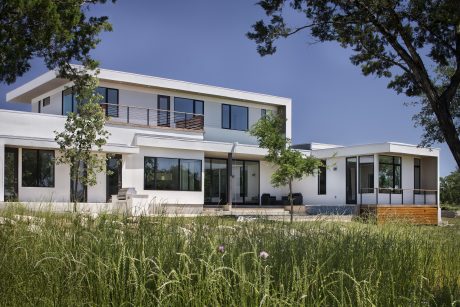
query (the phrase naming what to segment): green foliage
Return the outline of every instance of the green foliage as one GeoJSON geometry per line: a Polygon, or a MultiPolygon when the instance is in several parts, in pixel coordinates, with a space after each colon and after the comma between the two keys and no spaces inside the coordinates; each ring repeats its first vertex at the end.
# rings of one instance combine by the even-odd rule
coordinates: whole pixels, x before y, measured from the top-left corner
{"type": "MultiPolygon", "coordinates": [[[[410,104],[420,107],[420,112],[412,117],[416,127],[422,127],[424,130],[421,143],[422,146],[430,146],[436,143],[444,143],[445,139],[440,127],[438,120],[432,110],[430,103],[426,97],[427,96],[422,96],[420,100],[410,104]]],[[[436,79],[436,84],[440,92],[448,86],[450,78],[451,78],[455,71],[454,66],[441,66],[436,69],[437,78],[436,79]]],[[[456,93],[450,105],[450,113],[456,130],[460,135],[460,87],[456,93]]]]}
{"type": "Polygon", "coordinates": [[[27,219],[16,217],[17,211],[0,213],[6,220],[0,227],[0,289],[2,305],[19,306],[284,306],[456,306],[460,299],[459,226],[445,227],[430,227],[390,224],[376,226],[357,223],[315,222],[289,224],[259,220],[248,223],[238,223],[233,220],[214,217],[192,218],[144,217],[136,220],[104,215],[94,219],[86,216],[43,214],[27,219]],[[265,260],[259,256],[262,250],[269,254],[265,260]]]}
{"type": "Polygon", "coordinates": [[[82,87],[77,87],[76,96],[78,109],[77,113],[69,112],[63,131],[59,132],[55,130],[55,140],[59,146],[59,151],[60,155],[56,158],[57,163],[66,164],[70,165],[70,177],[74,180],[73,199],[76,203],[76,184],[79,182],[86,186],[94,186],[97,182],[96,177],[97,173],[106,172],[106,155],[101,153],[103,147],[107,142],[110,133],[105,129],[106,118],[104,110],[100,107],[99,103],[103,97],[96,93],[97,83],[97,79],[93,77],[82,87]],[[79,165],[84,165],[84,168],[80,168],[79,165]]]}
{"type": "Polygon", "coordinates": [[[442,204],[447,204],[460,206],[460,171],[458,170],[453,172],[449,175],[441,178],[440,185],[440,195],[442,204]]]}
{"type": "Polygon", "coordinates": [[[98,17],[92,16],[87,18],[86,14],[90,6],[99,3],[104,3],[108,0],[67,0],[63,1],[47,0],[2,0],[0,6],[0,81],[10,84],[15,82],[17,76],[21,76],[30,69],[30,61],[36,57],[42,58],[49,69],[59,68],[62,76],[72,79],[86,77],[86,75],[79,75],[74,67],[70,66],[71,61],[79,62],[89,69],[95,69],[98,63],[90,57],[90,53],[99,42],[98,34],[102,31],[111,31],[111,26],[106,16],[98,17]]]}
{"type": "Polygon", "coordinates": [[[333,0],[262,0],[257,3],[266,13],[269,21],[259,20],[253,26],[253,31],[248,33],[248,37],[256,42],[259,54],[265,56],[276,52],[275,40],[286,38],[308,29],[312,37],[320,42],[335,41],[345,48],[351,48],[353,53],[349,60],[355,65],[360,66],[363,74],[389,78],[388,87],[412,97],[423,95],[426,99],[425,108],[422,112],[422,120],[429,118],[429,122],[420,122],[427,128],[429,142],[422,142],[423,146],[434,140],[445,140],[460,168],[460,141],[458,127],[458,111],[452,114],[451,110],[458,110],[458,91],[460,83],[460,6],[458,0],[408,0],[355,0],[351,1],[333,0]],[[436,69],[441,69],[449,65],[453,66],[453,71],[442,85],[437,84],[434,75],[436,69]],[[306,21],[303,25],[293,27],[289,25],[289,19],[299,20],[286,11],[293,11],[306,21]],[[435,64],[429,66],[425,63],[435,64]]]}
{"type": "Polygon", "coordinates": [[[266,160],[274,164],[275,168],[271,178],[272,185],[276,187],[288,185],[289,189],[289,197],[291,208],[291,223],[293,218],[292,182],[295,180],[300,180],[306,176],[313,175],[322,165],[321,161],[313,157],[305,155],[299,151],[292,148],[290,141],[284,134],[284,130],[286,119],[277,114],[269,114],[259,120],[256,124],[251,127],[250,134],[256,137],[260,147],[269,150],[266,156],[266,160]]]}

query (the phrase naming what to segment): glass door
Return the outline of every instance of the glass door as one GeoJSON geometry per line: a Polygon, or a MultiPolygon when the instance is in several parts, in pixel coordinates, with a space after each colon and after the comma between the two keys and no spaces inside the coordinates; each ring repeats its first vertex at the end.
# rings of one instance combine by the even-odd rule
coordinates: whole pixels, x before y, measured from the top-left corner
{"type": "Polygon", "coordinates": [[[111,172],[111,175],[107,174],[106,180],[107,184],[107,193],[106,197],[108,202],[110,202],[112,195],[116,195],[122,187],[122,155],[115,155],[107,160],[107,170],[111,172]]]}
{"type": "Polygon", "coordinates": [[[356,157],[352,157],[350,158],[346,158],[346,204],[356,204],[357,202],[357,159],[356,157]]]}
{"type": "Polygon", "coordinates": [[[244,202],[245,194],[246,190],[244,184],[244,162],[242,161],[235,161],[234,159],[232,167],[232,190],[233,188],[232,202],[236,204],[243,204],[244,202]]]}
{"type": "Polygon", "coordinates": [[[4,168],[5,166],[4,173],[4,193],[5,201],[18,201],[18,148],[13,148],[5,147],[5,163],[4,168]]]}

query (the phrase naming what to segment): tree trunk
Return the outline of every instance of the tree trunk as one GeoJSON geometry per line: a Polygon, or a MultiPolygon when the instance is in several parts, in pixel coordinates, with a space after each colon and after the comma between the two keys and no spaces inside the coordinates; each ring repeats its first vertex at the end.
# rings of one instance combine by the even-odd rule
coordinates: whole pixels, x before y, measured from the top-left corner
{"type": "Polygon", "coordinates": [[[441,101],[437,101],[436,106],[432,105],[433,110],[435,113],[438,120],[439,125],[442,132],[445,140],[456,162],[458,167],[460,168],[460,139],[453,121],[452,116],[448,107],[448,103],[441,101]]]}
{"type": "Polygon", "coordinates": [[[289,180],[289,193],[290,209],[290,222],[293,223],[293,218],[294,212],[292,193],[292,180],[289,180]]]}

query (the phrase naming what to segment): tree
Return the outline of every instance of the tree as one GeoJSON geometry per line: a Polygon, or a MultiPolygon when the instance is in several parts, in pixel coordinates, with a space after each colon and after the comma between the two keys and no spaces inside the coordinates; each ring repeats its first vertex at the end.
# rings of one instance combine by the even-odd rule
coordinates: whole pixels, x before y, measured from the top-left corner
{"type": "Polygon", "coordinates": [[[90,52],[99,42],[98,34],[102,31],[111,31],[111,26],[106,16],[98,17],[87,17],[85,13],[89,10],[90,5],[94,5],[98,3],[104,3],[108,0],[68,0],[64,1],[46,0],[1,0],[0,5],[0,82],[12,83],[30,69],[30,61],[35,57],[43,58],[46,65],[50,70],[58,68],[61,76],[72,80],[79,78],[88,78],[88,75],[79,73],[78,69],[70,65],[70,61],[79,61],[85,68],[93,70],[98,66],[98,62],[91,58],[90,52]]]}
{"type": "Polygon", "coordinates": [[[258,121],[250,130],[250,134],[256,137],[260,147],[267,149],[268,153],[265,160],[274,164],[276,168],[271,177],[271,182],[274,187],[288,186],[289,190],[288,198],[290,203],[290,220],[293,221],[293,216],[294,212],[293,207],[292,186],[293,180],[300,180],[305,177],[316,173],[322,165],[322,162],[314,157],[306,156],[299,151],[292,148],[290,140],[284,136],[284,127],[286,119],[278,115],[269,114],[258,121]]]}
{"type": "Polygon", "coordinates": [[[258,51],[262,57],[276,52],[275,41],[280,38],[286,38],[308,29],[312,37],[321,42],[328,41],[335,41],[345,48],[351,47],[354,52],[350,59],[354,65],[360,65],[363,75],[375,74],[379,77],[391,78],[388,87],[412,97],[424,95],[429,107],[428,112],[435,115],[439,129],[460,168],[460,143],[459,132],[454,123],[459,119],[451,111],[460,82],[460,6],[458,0],[292,0],[262,0],[257,3],[265,12],[270,19],[268,25],[262,19],[253,24],[253,31],[248,33],[248,37],[256,42],[258,51]],[[453,72],[443,85],[438,84],[431,67],[440,68],[453,64],[453,72]],[[300,26],[290,27],[284,16],[286,10],[292,10],[305,16],[306,23],[300,26]]]}
{"type": "Polygon", "coordinates": [[[440,187],[440,191],[441,203],[444,204],[456,205],[460,205],[460,170],[456,170],[449,175],[441,178],[440,187]]]}
{"type": "Polygon", "coordinates": [[[68,113],[64,131],[59,132],[55,130],[55,140],[58,144],[60,154],[56,161],[61,164],[68,164],[70,167],[70,176],[73,181],[71,196],[74,206],[74,212],[76,212],[78,199],[77,192],[77,187],[79,183],[85,186],[92,186],[97,183],[96,178],[97,173],[103,172],[107,172],[106,167],[107,156],[101,154],[102,148],[107,142],[109,133],[105,128],[106,118],[105,113],[99,104],[103,96],[96,94],[97,78],[89,76],[85,85],[77,84],[75,88],[77,103],[77,113],[72,112],[68,113]]]}
{"type": "MultiPolygon", "coordinates": [[[[431,106],[428,100],[425,96],[422,96],[420,100],[410,104],[420,106],[420,112],[413,116],[414,121],[416,126],[422,127],[424,130],[421,143],[422,146],[430,146],[435,143],[444,143],[445,139],[442,132],[438,121],[435,115],[432,111],[431,106]]],[[[456,93],[450,105],[450,112],[454,121],[455,128],[459,134],[460,132],[460,87],[456,93]]],[[[444,66],[436,69],[437,79],[441,90],[447,86],[449,81],[455,70],[452,66],[444,66]]]]}

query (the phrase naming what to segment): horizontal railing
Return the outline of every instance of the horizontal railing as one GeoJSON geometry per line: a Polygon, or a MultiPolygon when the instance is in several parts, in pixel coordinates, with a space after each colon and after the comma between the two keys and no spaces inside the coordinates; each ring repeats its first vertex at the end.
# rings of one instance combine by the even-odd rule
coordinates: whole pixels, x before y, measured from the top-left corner
{"type": "Polygon", "coordinates": [[[157,109],[153,109],[134,106],[104,103],[100,103],[101,107],[104,109],[106,114],[109,118],[109,123],[115,123],[153,127],[167,127],[179,129],[196,130],[203,130],[204,124],[204,115],[191,113],[157,109]]]}
{"type": "MultiPolygon", "coordinates": [[[[402,204],[400,205],[409,204],[419,204],[428,205],[433,204],[438,205],[438,190],[422,189],[413,189],[391,188],[360,188],[360,204],[377,204],[381,203],[388,204],[402,204]],[[375,203],[368,200],[363,203],[363,196],[375,195],[375,203]],[[412,195],[410,200],[405,199],[405,195],[412,195]],[[387,195],[389,197],[381,197],[387,195]],[[412,203],[409,201],[412,200],[412,203]],[[434,201],[433,198],[434,195],[434,201]]],[[[370,197],[365,197],[368,199],[370,197]]]]}

